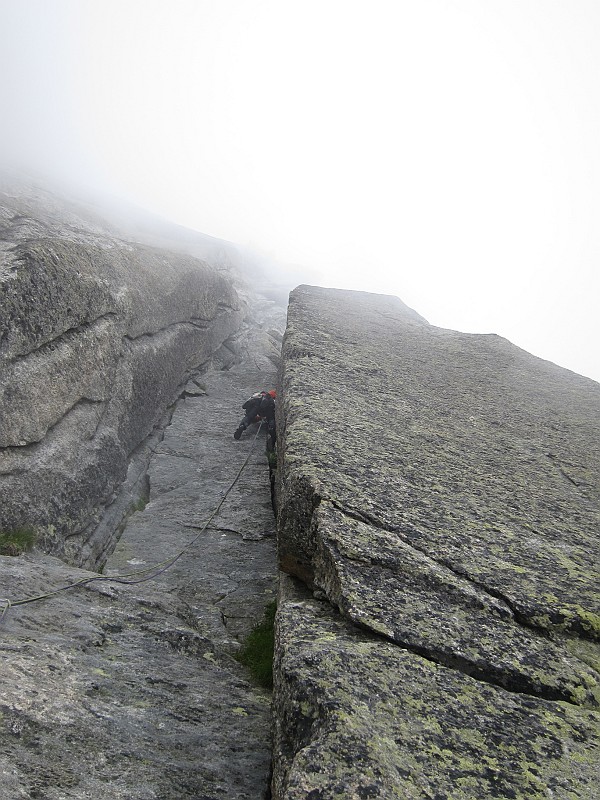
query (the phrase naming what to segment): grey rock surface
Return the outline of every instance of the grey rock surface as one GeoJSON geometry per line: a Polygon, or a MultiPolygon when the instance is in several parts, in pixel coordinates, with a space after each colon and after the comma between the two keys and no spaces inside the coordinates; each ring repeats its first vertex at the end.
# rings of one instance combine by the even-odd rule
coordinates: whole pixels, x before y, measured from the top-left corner
{"type": "Polygon", "coordinates": [[[524,693],[510,692],[386,641],[351,623],[327,602],[318,600],[290,578],[284,576],[280,595],[275,672],[275,753],[273,797],[288,800],[382,798],[398,800],[496,798],[583,798],[590,800],[598,796],[598,750],[600,743],[597,712],[564,702],[551,702],[524,693]]]}
{"type": "MultiPolygon", "coordinates": [[[[228,371],[208,371],[203,377],[203,393],[185,396],[177,405],[162,439],[155,439],[148,469],[148,501],[144,509],[133,514],[103,572],[104,577],[135,573],[179,559],[151,581],[129,585],[107,581],[91,583],[34,603],[11,607],[0,622],[0,798],[50,800],[184,800],[259,800],[267,794],[270,765],[270,693],[254,685],[233,655],[276,591],[275,522],[271,507],[263,431],[254,442],[251,430],[238,442],[231,436],[243,412],[240,405],[252,392],[275,379],[273,372],[240,365],[228,371]],[[202,529],[239,473],[239,478],[216,517],[202,529]]],[[[68,566],[50,555],[40,554],[0,558],[2,596],[14,601],[46,592],[97,574],[68,566]]]]}
{"type": "Polygon", "coordinates": [[[499,337],[463,334],[433,327],[395,298],[301,286],[291,294],[284,345],[279,410],[279,558],[282,570],[302,581],[314,598],[288,582],[280,600],[275,698],[276,720],[274,798],[434,797],[595,798],[600,794],[598,763],[600,756],[600,385],[534,357],[499,337]]]}
{"type": "Polygon", "coordinates": [[[279,357],[281,335],[275,331],[282,312],[274,310],[274,304],[254,296],[235,271],[225,267],[212,248],[216,262],[211,265],[181,251],[174,252],[133,241],[98,215],[42,188],[17,183],[0,175],[0,497],[0,530],[30,527],[37,532],[46,551],[70,560],[75,565],[95,568],[104,556],[107,509],[115,510],[116,490],[126,478],[129,463],[157,427],[165,424],[165,412],[196,378],[212,366],[228,368],[262,349],[262,366],[279,357]]]}

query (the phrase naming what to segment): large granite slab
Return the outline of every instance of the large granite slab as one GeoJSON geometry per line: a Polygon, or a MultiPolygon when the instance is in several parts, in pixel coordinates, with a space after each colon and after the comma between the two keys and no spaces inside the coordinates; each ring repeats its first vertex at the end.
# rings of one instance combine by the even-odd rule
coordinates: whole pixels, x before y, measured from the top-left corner
{"type": "Polygon", "coordinates": [[[600,385],[533,356],[497,336],[463,334],[433,327],[396,298],[303,286],[291,293],[283,353],[279,429],[279,556],[281,569],[304,582],[316,599],[282,595],[278,624],[279,648],[275,707],[280,726],[276,743],[274,797],[449,797],[590,798],[600,795],[598,757],[600,681],[600,385]],[[361,743],[352,759],[346,738],[356,729],[361,743]],[[319,687],[312,701],[306,701],[306,682],[319,687]],[[406,713],[411,723],[398,730],[406,713]],[[518,752],[525,766],[515,767],[518,752]]]}

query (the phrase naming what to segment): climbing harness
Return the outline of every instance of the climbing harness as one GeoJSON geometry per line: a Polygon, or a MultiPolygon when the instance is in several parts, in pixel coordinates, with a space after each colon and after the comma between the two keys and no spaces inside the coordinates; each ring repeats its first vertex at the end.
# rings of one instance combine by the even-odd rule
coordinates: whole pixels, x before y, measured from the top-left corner
{"type": "Polygon", "coordinates": [[[138,584],[155,578],[165,572],[179,560],[187,550],[191,548],[204,532],[219,512],[229,494],[236,484],[249,461],[255,444],[263,424],[261,420],[247,456],[232,482],[227,489],[215,509],[200,529],[197,535],[174,556],[143,569],[121,575],[112,576],[96,575],[78,580],[74,582],[37,596],[28,597],[17,600],[11,600],[7,598],[0,598],[0,622],[4,617],[7,611],[13,607],[24,605],[45,599],[66,591],[97,581],[113,582],[130,585],[138,584]]]}

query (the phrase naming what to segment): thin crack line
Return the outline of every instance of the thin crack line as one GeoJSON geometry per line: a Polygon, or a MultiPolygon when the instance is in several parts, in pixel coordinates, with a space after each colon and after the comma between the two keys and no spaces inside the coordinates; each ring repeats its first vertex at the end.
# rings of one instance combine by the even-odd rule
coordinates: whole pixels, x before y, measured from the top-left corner
{"type": "Polygon", "coordinates": [[[351,518],[385,532],[399,536],[402,542],[425,558],[438,565],[447,569],[459,579],[463,580],[470,585],[493,598],[505,604],[511,613],[515,621],[524,627],[534,631],[544,638],[551,639],[551,634],[548,630],[535,625],[517,608],[513,601],[500,591],[477,580],[464,571],[445,561],[436,559],[404,537],[400,529],[385,525],[379,521],[362,513],[345,508],[334,501],[328,501],[341,513],[351,518]]]}

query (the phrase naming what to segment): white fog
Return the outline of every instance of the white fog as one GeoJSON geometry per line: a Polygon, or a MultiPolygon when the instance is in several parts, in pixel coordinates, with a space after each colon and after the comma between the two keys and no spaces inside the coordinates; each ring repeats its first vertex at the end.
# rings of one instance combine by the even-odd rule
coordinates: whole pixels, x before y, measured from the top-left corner
{"type": "Polygon", "coordinates": [[[434,324],[463,331],[498,333],[528,351],[600,381],[599,267],[600,103],[600,6],[591,0],[373,0],[304,0],[55,0],[0,0],[0,163],[76,183],[132,203],[179,224],[242,245],[307,283],[395,294],[434,324]]]}

